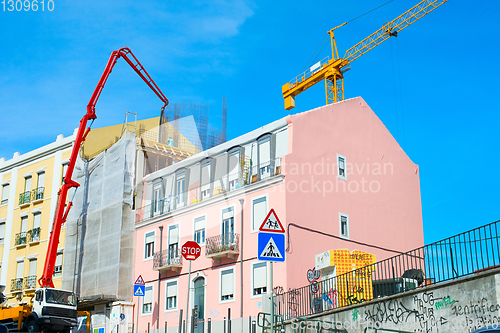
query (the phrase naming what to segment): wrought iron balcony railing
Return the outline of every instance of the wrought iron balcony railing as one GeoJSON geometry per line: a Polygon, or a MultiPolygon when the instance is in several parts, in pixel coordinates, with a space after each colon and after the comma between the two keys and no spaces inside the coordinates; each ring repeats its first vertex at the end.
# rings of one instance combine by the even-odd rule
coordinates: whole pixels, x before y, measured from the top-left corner
{"type": "Polygon", "coordinates": [[[233,233],[223,233],[225,234],[210,237],[206,239],[206,256],[216,256],[220,254],[231,253],[239,253],[239,234],[233,233]]]}
{"type": "Polygon", "coordinates": [[[23,278],[16,278],[11,280],[11,292],[18,291],[22,290],[23,282],[23,278]]]}
{"type": "Polygon", "coordinates": [[[37,188],[32,190],[31,199],[33,201],[42,200],[44,197],[44,187],[39,187],[37,188]]]}
{"type": "Polygon", "coordinates": [[[26,191],[26,192],[20,194],[19,197],[19,205],[27,204],[30,203],[30,199],[31,195],[30,191],[26,191]]]}
{"type": "Polygon", "coordinates": [[[35,289],[36,287],[36,275],[34,275],[25,277],[24,278],[22,282],[23,282],[23,289],[35,289]]]}
{"type": "Polygon", "coordinates": [[[56,265],[55,267],[54,265],[54,270],[53,275],[54,277],[61,276],[62,274],[62,265],[56,265]]]}
{"type": "Polygon", "coordinates": [[[15,245],[21,245],[26,244],[27,240],[27,232],[21,232],[17,234],[16,233],[15,245]]]}
{"type": "Polygon", "coordinates": [[[153,264],[153,269],[161,269],[162,267],[173,266],[178,266],[182,265],[182,256],[180,255],[180,251],[178,248],[176,251],[172,251],[167,249],[160,252],[156,252],[154,255],[153,264]]]}
{"type": "Polygon", "coordinates": [[[40,239],[40,227],[38,227],[28,231],[27,234],[27,242],[29,243],[34,242],[38,242],[40,239]]]}

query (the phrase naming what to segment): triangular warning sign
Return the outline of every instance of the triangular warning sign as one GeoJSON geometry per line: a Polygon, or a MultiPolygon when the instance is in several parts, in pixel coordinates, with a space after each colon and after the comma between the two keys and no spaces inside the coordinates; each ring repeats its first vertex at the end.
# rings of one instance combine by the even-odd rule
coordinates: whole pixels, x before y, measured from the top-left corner
{"type": "Polygon", "coordinates": [[[141,275],[139,275],[135,282],[134,283],[134,284],[141,285],[145,285],[145,283],[141,275]]]}
{"type": "Polygon", "coordinates": [[[134,296],[144,296],[144,294],[142,290],[142,288],[138,287],[135,291],[134,296]]]}
{"type": "Polygon", "coordinates": [[[285,230],[282,225],[277,215],[274,210],[272,207],[259,229],[260,231],[269,232],[285,233],[285,230]]]}
{"type": "Polygon", "coordinates": [[[268,242],[264,248],[260,255],[261,258],[269,258],[282,259],[283,257],[275,243],[272,237],[270,237],[268,242]]]}

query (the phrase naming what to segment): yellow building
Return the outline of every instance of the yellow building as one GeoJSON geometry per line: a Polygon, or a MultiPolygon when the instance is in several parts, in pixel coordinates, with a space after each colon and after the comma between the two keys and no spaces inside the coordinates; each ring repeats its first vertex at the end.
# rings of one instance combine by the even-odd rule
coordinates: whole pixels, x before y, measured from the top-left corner
{"type": "MultiPolygon", "coordinates": [[[[66,138],[62,135],[58,136],[55,142],[21,155],[17,152],[11,160],[0,159],[0,257],[1,261],[0,284],[6,286],[6,297],[19,296],[24,291],[38,287],[38,282],[43,270],[49,237],[51,232],[57,205],[58,193],[69,161],[76,134],[76,129],[73,135],[66,138]]],[[[138,136],[137,145],[136,178],[140,188],[136,188],[136,195],[141,196],[142,188],[142,177],[161,168],[186,158],[200,151],[168,123],[159,128],[159,117],[129,123],[94,129],[89,134],[81,150],[81,154],[86,160],[94,157],[117,142],[125,130],[133,132],[138,136]],[[176,140],[174,146],[157,142],[160,130],[166,136],[175,136],[176,140]]],[[[63,224],[58,247],[58,254],[53,277],[55,288],[61,288],[65,237],[66,230],[63,224]]]]}
{"type": "MultiPolygon", "coordinates": [[[[57,194],[62,182],[63,172],[68,163],[75,135],[66,138],[62,135],[58,136],[55,142],[24,154],[15,153],[11,160],[0,159],[0,190],[1,194],[0,213],[0,249],[1,261],[0,284],[6,285],[6,296],[19,296],[23,290],[36,288],[43,269],[49,237],[51,230],[57,203],[57,194]]],[[[61,287],[62,266],[64,251],[65,228],[63,227],[58,248],[58,254],[54,274],[54,283],[56,287],[61,287]]]]}

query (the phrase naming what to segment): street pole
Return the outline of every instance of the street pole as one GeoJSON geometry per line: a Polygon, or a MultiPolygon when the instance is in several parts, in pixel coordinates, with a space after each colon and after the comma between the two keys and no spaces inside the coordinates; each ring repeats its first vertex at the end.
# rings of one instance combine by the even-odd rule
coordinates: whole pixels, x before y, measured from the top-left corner
{"type": "Polygon", "coordinates": [[[189,266],[188,283],[187,299],[186,312],[186,327],[188,327],[189,313],[189,305],[190,289],[190,285],[191,267],[191,260],[189,260],[189,266]]]}
{"type": "Polygon", "coordinates": [[[137,297],[137,302],[136,317],[136,333],[138,333],[138,326],[139,310],[140,305],[139,302],[139,296],[135,296],[137,297]]]}
{"type": "Polygon", "coordinates": [[[274,333],[274,309],[273,290],[273,263],[271,260],[270,265],[270,280],[271,298],[271,318],[270,322],[271,328],[271,333],[274,333]]]}

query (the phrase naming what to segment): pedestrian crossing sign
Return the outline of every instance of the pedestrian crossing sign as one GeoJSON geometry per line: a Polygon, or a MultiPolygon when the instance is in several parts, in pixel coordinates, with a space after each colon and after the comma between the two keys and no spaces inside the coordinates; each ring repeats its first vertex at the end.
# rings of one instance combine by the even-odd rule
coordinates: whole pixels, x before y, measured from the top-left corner
{"type": "Polygon", "coordinates": [[[285,234],[259,232],[258,237],[258,259],[262,261],[285,262],[285,234]]]}
{"type": "Polygon", "coordinates": [[[134,296],[145,296],[145,285],[134,284],[134,296]]]}

